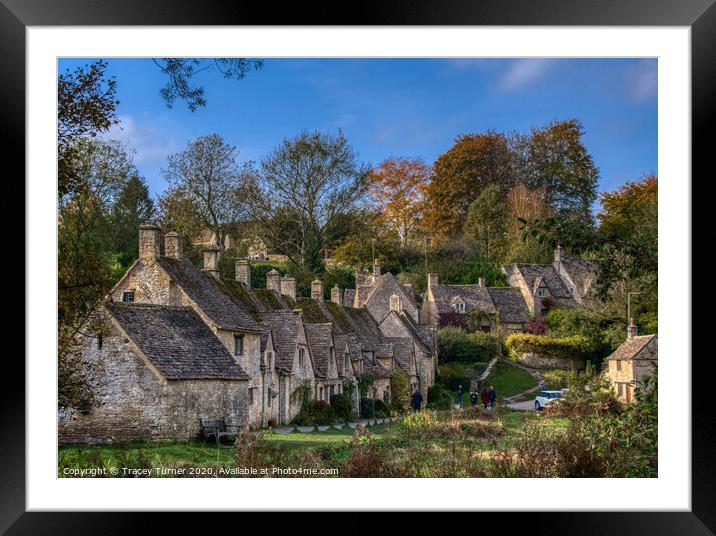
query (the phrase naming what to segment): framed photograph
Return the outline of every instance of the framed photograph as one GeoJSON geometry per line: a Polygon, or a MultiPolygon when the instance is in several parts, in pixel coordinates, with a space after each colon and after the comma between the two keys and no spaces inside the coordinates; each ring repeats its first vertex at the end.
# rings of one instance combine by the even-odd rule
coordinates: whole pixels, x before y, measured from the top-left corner
{"type": "MultiPolygon", "coordinates": [[[[11,133],[9,149],[26,180],[26,366],[4,385],[2,530],[10,533],[125,531],[124,517],[140,511],[409,511],[524,512],[543,517],[539,526],[582,534],[712,534],[714,530],[713,429],[704,359],[692,359],[691,270],[691,177],[706,172],[706,129],[714,113],[716,9],[710,1],[561,3],[556,1],[357,5],[350,21],[328,15],[336,6],[292,6],[280,11],[246,4],[62,2],[2,0],[3,115],[11,133]]],[[[504,529],[505,516],[479,517],[480,530],[504,529]]]]}

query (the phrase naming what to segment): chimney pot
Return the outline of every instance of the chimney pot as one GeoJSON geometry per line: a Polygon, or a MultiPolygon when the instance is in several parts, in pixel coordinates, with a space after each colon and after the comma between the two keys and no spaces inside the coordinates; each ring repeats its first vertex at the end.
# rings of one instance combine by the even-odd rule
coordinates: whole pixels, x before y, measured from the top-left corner
{"type": "Polygon", "coordinates": [[[269,290],[273,290],[280,294],[281,292],[281,274],[274,269],[273,269],[266,274],[266,288],[269,290]]]}
{"type": "Polygon", "coordinates": [[[486,286],[485,283],[485,279],[484,277],[480,277],[478,280],[479,284],[480,287],[484,288],[486,286]]]}
{"type": "Polygon", "coordinates": [[[341,290],[338,286],[337,283],[331,290],[331,301],[336,304],[338,305],[342,305],[343,298],[343,294],[341,290]]]}
{"type": "Polygon", "coordinates": [[[139,250],[138,254],[140,259],[144,261],[154,261],[160,254],[160,238],[161,230],[157,225],[150,223],[146,223],[139,226],[139,250]]]}
{"type": "Polygon", "coordinates": [[[280,292],[281,294],[290,298],[295,301],[296,299],[296,281],[295,277],[289,276],[282,276],[280,284],[281,286],[280,292]]]}
{"type": "Polygon", "coordinates": [[[219,255],[219,249],[216,247],[210,247],[205,249],[203,253],[203,257],[204,265],[202,271],[206,272],[213,277],[218,280],[220,278],[219,273],[218,261],[219,255]]]}
{"type": "Polygon", "coordinates": [[[439,279],[438,274],[433,273],[429,273],[431,274],[428,274],[428,287],[430,287],[437,286],[439,283],[439,279]]]}
{"type": "Polygon", "coordinates": [[[381,274],[381,266],[379,260],[375,259],[373,265],[373,277],[375,278],[380,276],[381,274]]]}
{"type": "Polygon", "coordinates": [[[249,289],[251,288],[251,267],[249,261],[246,259],[240,259],[235,262],[235,280],[241,283],[249,289]]]}
{"type": "Polygon", "coordinates": [[[638,332],[638,328],[634,323],[633,317],[629,319],[629,324],[627,328],[628,339],[632,339],[633,337],[637,336],[638,332]]]}
{"type": "Polygon", "coordinates": [[[554,251],[554,261],[556,262],[560,262],[565,259],[564,258],[564,253],[562,248],[561,245],[557,245],[556,249],[554,251]]]}
{"type": "Polygon", "coordinates": [[[319,301],[323,301],[324,295],[324,290],[323,283],[320,279],[315,279],[311,284],[311,298],[319,301]]]}
{"type": "Polygon", "coordinates": [[[165,256],[176,259],[181,259],[183,254],[182,249],[181,238],[179,234],[175,231],[171,231],[165,235],[165,256]]]}

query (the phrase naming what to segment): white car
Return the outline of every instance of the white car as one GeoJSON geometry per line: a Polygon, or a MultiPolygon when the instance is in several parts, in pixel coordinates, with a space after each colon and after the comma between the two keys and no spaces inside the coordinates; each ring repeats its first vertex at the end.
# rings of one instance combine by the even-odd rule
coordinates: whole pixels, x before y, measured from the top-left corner
{"type": "Polygon", "coordinates": [[[539,411],[550,404],[554,403],[555,401],[559,401],[566,390],[557,391],[555,390],[541,390],[536,397],[534,402],[535,410],[539,411]]]}

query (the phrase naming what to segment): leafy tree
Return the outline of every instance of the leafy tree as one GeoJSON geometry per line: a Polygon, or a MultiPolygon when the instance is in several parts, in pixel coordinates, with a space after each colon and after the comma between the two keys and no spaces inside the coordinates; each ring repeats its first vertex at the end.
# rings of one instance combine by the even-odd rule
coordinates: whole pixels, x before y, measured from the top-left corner
{"type": "Polygon", "coordinates": [[[553,122],[543,128],[533,129],[528,141],[529,174],[527,184],[530,189],[544,189],[546,204],[554,209],[560,215],[592,221],[591,210],[593,204],[597,199],[597,190],[599,171],[582,141],[584,133],[581,123],[574,119],[565,121],[553,122]]]}
{"type": "Polygon", "coordinates": [[[212,71],[218,72],[226,79],[243,80],[251,70],[260,70],[263,66],[263,60],[242,58],[153,58],[154,62],[169,79],[166,85],[159,91],[167,106],[171,108],[177,99],[185,101],[190,111],[194,112],[200,107],[206,107],[205,90],[203,86],[196,85],[195,78],[199,73],[212,71]]]}
{"type": "Polygon", "coordinates": [[[116,78],[106,76],[107,63],[100,60],[90,64],[58,75],[58,195],[62,197],[70,194],[82,186],[74,163],[80,158],[76,144],[81,138],[94,137],[99,133],[106,132],[114,124],[119,123],[115,112],[119,102],[116,98],[116,78]]]}
{"type": "Polygon", "coordinates": [[[469,207],[489,185],[496,185],[503,194],[510,190],[516,182],[516,167],[514,154],[505,135],[492,131],[481,134],[468,134],[458,137],[452,147],[438,158],[434,164],[432,177],[425,189],[426,202],[425,209],[425,227],[436,236],[451,236],[460,231],[469,207]]]}
{"type": "Polygon", "coordinates": [[[267,242],[282,243],[284,251],[292,262],[303,269],[315,272],[323,271],[321,250],[324,244],[325,233],[332,219],[353,209],[364,192],[365,179],[370,169],[360,163],[356,154],[341,131],[335,136],[318,132],[304,131],[294,138],[286,139],[261,161],[257,180],[253,185],[250,196],[250,213],[267,242]],[[285,240],[276,234],[274,217],[275,213],[282,213],[286,224],[295,230],[285,240]]]}
{"type": "Polygon", "coordinates": [[[179,222],[186,227],[185,232],[195,236],[200,232],[207,230],[213,233],[217,247],[223,251],[226,236],[235,226],[236,222],[246,218],[245,196],[251,180],[251,169],[247,166],[240,166],[236,161],[237,149],[233,146],[226,143],[219,134],[210,134],[189,142],[185,150],[170,156],[167,168],[162,171],[165,179],[171,187],[160,200],[160,207],[166,211],[167,221],[179,222]],[[200,224],[201,230],[196,229],[200,224]]]}
{"type": "Polygon", "coordinates": [[[504,249],[506,232],[506,207],[505,200],[497,185],[490,185],[482,193],[469,207],[466,219],[463,227],[465,234],[474,238],[480,246],[480,252],[488,261],[493,262],[499,261],[502,257],[502,250],[504,249]]]}
{"type": "Polygon", "coordinates": [[[420,158],[410,158],[400,157],[385,159],[373,172],[368,175],[368,193],[380,209],[382,221],[396,229],[402,246],[407,246],[410,235],[421,219],[423,204],[423,192],[430,174],[430,170],[420,158]]]}
{"type": "Polygon", "coordinates": [[[507,263],[519,262],[524,263],[543,263],[550,262],[552,255],[550,247],[543,241],[531,234],[524,231],[524,222],[536,220],[549,217],[552,213],[551,208],[544,202],[544,190],[532,190],[523,185],[518,185],[507,194],[506,204],[508,212],[507,237],[506,250],[503,261],[507,263]]]}
{"type": "Polygon", "coordinates": [[[138,250],[138,226],[144,222],[150,221],[154,216],[155,209],[146,184],[140,176],[136,175],[130,177],[118,195],[112,208],[110,216],[115,249],[119,254],[119,261],[125,269],[137,258],[138,250]]]}

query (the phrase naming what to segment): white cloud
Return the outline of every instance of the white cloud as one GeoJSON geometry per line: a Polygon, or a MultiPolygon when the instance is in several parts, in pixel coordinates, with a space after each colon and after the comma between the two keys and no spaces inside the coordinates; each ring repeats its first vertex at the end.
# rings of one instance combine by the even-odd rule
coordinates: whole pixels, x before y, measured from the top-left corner
{"type": "Polygon", "coordinates": [[[653,99],[657,98],[658,88],[658,64],[656,59],[645,59],[637,61],[627,72],[627,78],[628,90],[632,98],[639,101],[653,99]]]}
{"type": "Polygon", "coordinates": [[[118,140],[135,152],[134,160],[138,167],[151,167],[164,166],[168,155],[181,149],[186,142],[185,137],[180,136],[179,130],[166,120],[160,119],[148,121],[139,121],[131,116],[119,116],[119,124],[115,125],[105,134],[105,138],[118,140]]]}
{"type": "Polygon", "coordinates": [[[513,60],[499,82],[500,89],[508,91],[522,88],[543,78],[552,67],[554,60],[545,58],[531,58],[529,59],[521,59],[513,60]]]}

